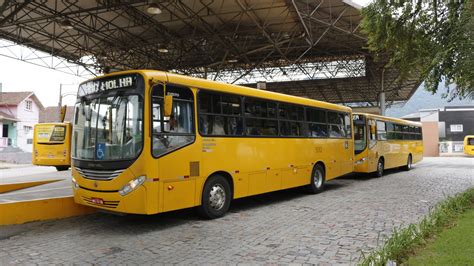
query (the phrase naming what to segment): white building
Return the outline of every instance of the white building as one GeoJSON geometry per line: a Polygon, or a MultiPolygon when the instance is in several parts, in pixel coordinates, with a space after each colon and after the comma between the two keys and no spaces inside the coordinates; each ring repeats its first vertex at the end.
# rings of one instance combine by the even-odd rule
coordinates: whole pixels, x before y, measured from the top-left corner
{"type": "Polygon", "coordinates": [[[32,152],[33,134],[34,125],[38,123],[40,110],[41,111],[45,109],[33,92],[4,92],[0,94],[0,150],[8,146],[17,147],[24,151],[28,152],[32,152]]]}

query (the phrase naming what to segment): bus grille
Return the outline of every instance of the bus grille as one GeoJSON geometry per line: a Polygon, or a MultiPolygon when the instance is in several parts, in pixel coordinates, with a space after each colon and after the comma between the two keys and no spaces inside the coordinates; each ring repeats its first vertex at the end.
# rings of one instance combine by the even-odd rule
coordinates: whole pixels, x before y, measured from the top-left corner
{"type": "Polygon", "coordinates": [[[84,197],[84,196],[82,197],[85,202],[91,205],[93,205],[107,208],[116,209],[120,201],[103,201],[103,203],[97,203],[92,200],[92,198],[84,197]]]}
{"type": "Polygon", "coordinates": [[[115,178],[121,174],[125,169],[113,170],[94,170],[86,169],[75,167],[76,171],[77,171],[85,178],[95,180],[110,180],[115,178]]]}

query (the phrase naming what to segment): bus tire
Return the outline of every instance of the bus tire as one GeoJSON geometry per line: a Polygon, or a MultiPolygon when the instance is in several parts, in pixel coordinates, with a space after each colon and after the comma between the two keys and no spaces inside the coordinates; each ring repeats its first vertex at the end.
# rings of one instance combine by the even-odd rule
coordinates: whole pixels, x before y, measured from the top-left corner
{"type": "Polygon", "coordinates": [[[198,211],[201,216],[206,219],[213,219],[221,217],[225,215],[228,210],[230,206],[231,198],[231,190],[230,185],[224,177],[220,175],[214,175],[209,177],[204,186],[201,199],[201,204],[198,208],[198,211]]]}
{"type": "Polygon", "coordinates": [[[69,166],[56,166],[55,169],[56,167],[57,171],[65,171],[69,169],[69,166]]]}
{"type": "Polygon", "coordinates": [[[412,166],[412,156],[410,153],[407,159],[407,163],[403,168],[403,170],[407,171],[411,170],[412,166]]]}
{"type": "Polygon", "coordinates": [[[377,177],[382,177],[384,173],[384,160],[383,158],[379,158],[377,165],[377,169],[374,174],[376,178],[377,177]]]}
{"type": "Polygon", "coordinates": [[[324,188],[325,182],[325,172],[323,166],[320,164],[316,164],[313,168],[312,174],[311,177],[311,182],[307,187],[307,191],[312,194],[316,194],[322,192],[324,188]]]}

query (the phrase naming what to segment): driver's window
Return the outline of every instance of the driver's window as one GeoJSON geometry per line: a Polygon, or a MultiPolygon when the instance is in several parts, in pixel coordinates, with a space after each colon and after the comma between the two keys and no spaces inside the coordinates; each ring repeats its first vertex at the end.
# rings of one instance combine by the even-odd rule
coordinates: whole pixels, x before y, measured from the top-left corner
{"type": "Polygon", "coordinates": [[[153,139],[152,154],[157,157],[182,147],[194,142],[195,137],[194,128],[194,96],[192,92],[189,88],[170,85],[166,85],[166,91],[162,83],[153,87],[152,92],[152,131],[153,139]],[[165,90],[167,95],[173,95],[172,115],[168,117],[164,117],[163,106],[164,97],[163,92],[165,90]]]}
{"type": "Polygon", "coordinates": [[[374,148],[377,142],[376,135],[377,131],[376,127],[376,123],[375,120],[371,119],[369,119],[368,122],[369,141],[369,147],[370,149],[374,148]],[[370,129],[373,128],[372,130],[370,129]]]}

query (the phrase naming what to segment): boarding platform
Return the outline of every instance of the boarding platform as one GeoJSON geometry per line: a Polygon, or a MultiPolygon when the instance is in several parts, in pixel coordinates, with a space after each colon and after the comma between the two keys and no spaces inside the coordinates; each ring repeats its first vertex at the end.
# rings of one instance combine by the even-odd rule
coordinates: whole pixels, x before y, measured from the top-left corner
{"type": "Polygon", "coordinates": [[[70,170],[58,172],[54,167],[24,166],[5,169],[0,169],[0,225],[22,224],[28,222],[55,219],[77,216],[94,212],[94,209],[75,204],[72,196],[71,177],[70,170]]]}

